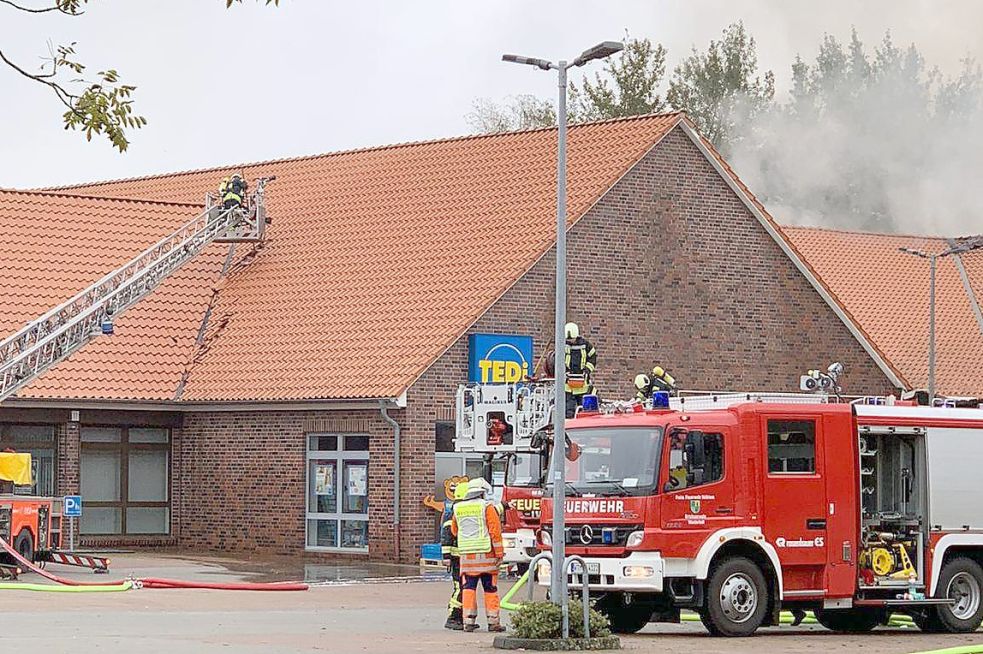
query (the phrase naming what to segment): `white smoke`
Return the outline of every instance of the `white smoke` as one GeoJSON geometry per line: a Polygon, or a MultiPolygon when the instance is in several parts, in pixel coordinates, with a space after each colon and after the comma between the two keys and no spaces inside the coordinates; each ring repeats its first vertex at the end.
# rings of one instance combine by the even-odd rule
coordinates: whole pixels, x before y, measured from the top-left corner
{"type": "Polygon", "coordinates": [[[967,60],[959,72],[945,75],[921,58],[916,49],[886,40],[864,45],[862,57],[857,42],[851,51],[849,34],[837,43],[827,39],[818,59],[815,52],[801,54],[809,70],[799,69],[788,97],[775,108],[743,123],[727,154],[732,165],[781,223],[951,236],[983,232],[983,194],[977,191],[983,181],[983,78],[977,65],[967,60]]]}

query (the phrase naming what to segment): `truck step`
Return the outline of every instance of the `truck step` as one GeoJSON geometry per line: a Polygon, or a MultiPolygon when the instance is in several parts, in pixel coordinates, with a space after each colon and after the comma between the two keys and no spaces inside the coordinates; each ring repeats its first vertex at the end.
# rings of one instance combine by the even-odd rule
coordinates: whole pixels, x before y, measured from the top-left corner
{"type": "Polygon", "coordinates": [[[926,598],[917,600],[911,599],[907,600],[903,599],[859,599],[854,601],[854,606],[886,607],[909,606],[948,605],[954,604],[956,600],[947,598],[926,598]]]}

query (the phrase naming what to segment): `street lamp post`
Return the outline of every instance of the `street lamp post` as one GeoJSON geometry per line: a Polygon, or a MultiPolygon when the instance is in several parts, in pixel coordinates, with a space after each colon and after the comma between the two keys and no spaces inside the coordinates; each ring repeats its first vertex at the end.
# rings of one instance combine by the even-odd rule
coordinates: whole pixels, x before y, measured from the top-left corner
{"type": "Polygon", "coordinates": [[[552,497],[553,503],[551,599],[556,604],[566,608],[567,600],[563,582],[565,554],[564,506],[566,481],[564,463],[565,437],[565,386],[566,372],[561,353],[565,351],[566,295],[566,160],[567,114],[566,101],[568,68],[582,66],[590,61],[607,57],[623,49],[623,44],[615,41],[605,41],[585,51],[572,62],[561,60],[555,63],[540,59],[507,54],[502,57],[503,61],[534,66],[542,70],[556,70],[558,74],[558,114],[556,245],[556,285],[554,350],[555,392],[553,421],[554,430],[551,466],[553,489],[552,497]]]}
{"type": "Polygon", "coordinates": [[[936,276],[938,259],[961,254],[983,248],[983,241],[972,242],[954,246],[942,252],[936,253],[927,253],[923,251],[905,247],[898,248],[900,252],[928,260],[930,272],[929,293],[928,376],[928,386],[929,406],[934,406],[936,386],[936,276]]]}

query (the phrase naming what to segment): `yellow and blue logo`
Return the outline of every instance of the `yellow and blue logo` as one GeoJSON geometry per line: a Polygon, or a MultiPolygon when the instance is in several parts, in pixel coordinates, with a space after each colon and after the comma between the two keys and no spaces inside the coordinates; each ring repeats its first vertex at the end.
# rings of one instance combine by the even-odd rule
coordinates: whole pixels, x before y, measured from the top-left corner
{"type": "Polygon", "coordinates": [[[469,338],[469,381],[483,383],[517,383],[532,374],[533,338],[526,336],[491,334],[471,334],[469,338]]]}

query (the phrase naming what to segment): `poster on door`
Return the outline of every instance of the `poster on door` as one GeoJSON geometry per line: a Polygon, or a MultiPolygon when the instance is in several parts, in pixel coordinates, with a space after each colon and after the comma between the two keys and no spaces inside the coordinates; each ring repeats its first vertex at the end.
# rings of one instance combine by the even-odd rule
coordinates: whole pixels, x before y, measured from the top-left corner
{"type": "Polygon", "coordinates": [[[317,495],[333,497],[335,492],[335,479],[334,475],[335,467],[332,463],[328,465],[317,465],[315,472],[315,491],[317,495]]]}
{"type": "Polygon", "coordinates": [[[367,466],[350,466],[348,469],[348,494],[351,496],[363,496],[367,495],[367,466]]]}

